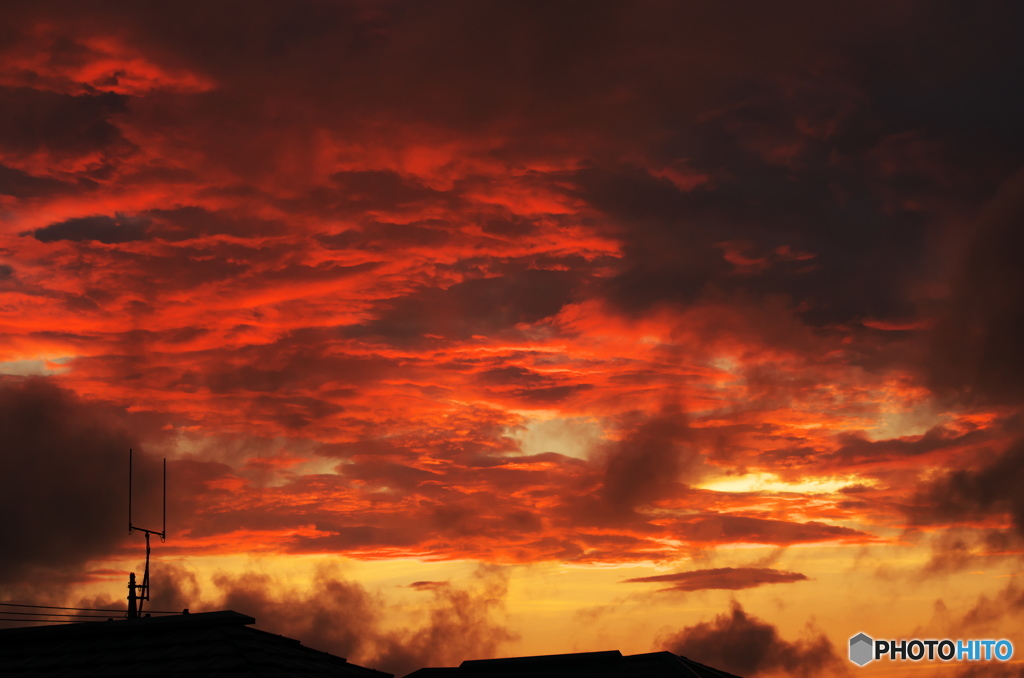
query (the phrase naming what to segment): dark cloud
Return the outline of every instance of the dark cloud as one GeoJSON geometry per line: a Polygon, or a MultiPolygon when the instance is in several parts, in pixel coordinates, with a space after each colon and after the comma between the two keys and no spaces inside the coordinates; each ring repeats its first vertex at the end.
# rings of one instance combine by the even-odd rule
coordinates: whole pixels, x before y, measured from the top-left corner
{"type": "MultiPolygon", "coordinates": [[[[605,294],[624,311],[635,313],[664,302],[684,304],[719,292],[785,296],[806,322],[818,327],[869,320],[911,325],[928,305],[921,285],[941,283],[946,274],[937,255],[938,235],[946,226],[944,204],[978,206],[1015,157],[993,136],[978,144],[966,143],[964,130],[983,128],[981,107],[965,107],[955,132],[943,117],[951,106],[918,106],[899,83],[901,77],[914,84],[916,97],[952,102],[965,78],[939,72],[934,64],[966,60],[978,69],[1006,75],[1024,70],[1021,49],[1011,49],[1013,67],[962,27],[982,24],[1006,39],[993,16],[1004,12],[1008,21],[1020,20],[1019,12],[1005,8],[991,14],[955,11],[945,7],[932,33],[916,34],[915,54],[932,56],[912,59],[899,46],[895,25],[914,18],[893,12],[876,27],[873,48],[848,43],[833,24],[820,35],[831,35],[832,47],[817,46],[833,60],[814,75],[797,65],[784,76],[768,64],[747,79],[736,77],[725,101],[705,99],[703,116],[678,115],[676,124],[664,122],[661,147],[651,153],[653,166],[598,163],[574,174],[578,196],[620,228],[624,256],[618,274],[605,282],[605,294]],[[986,170],[963,172],[965,165],[986,170]]],[[[1006,101],[1008,110],[1024,111],[1024,97],[987,83],[983,97],[1006,101]]],[[[799,38],[790,51],[807,47],[799,38]]],[[[1014,117],[999,115],[1004,124],[1014,117]]]]}
{"type": "Polygon", "coordinates": [[[114,217],[104,216],[95,216],[76,218],[52,224],[35,230],[31,234],[41,242],[51,242],[64,240],[77,242],[96,241],[106,244],[124,243],[145,239],[147,235],[148,219],[118,215],[114,217]]]}
{"type": "Polygon", "coordinates": [[[0,194],[23,199],[31,198],[48,197],[61,193],[74,192],[74,187],[54,179],[34,176],[18,169],[0,165],[0,194]]]}
{"type": "Polygon", "coordinates": [[[1004,617],[1024,615],[1024,590],[1012,580],[1005,588],[990,597],[985,595],[980,596],[973,607],[965,613],[961,621],[962,625],[974,629],[980,629],[998,631],[1000,626],[1007,623],[1004,617]]]}
{"type": "Polygon", "coordinates": [[[392,171],[335,172],[330,178],[336,188],[334,192],[326,189],[318,196],[324,204],[318,206],[320,210],[332,211],[342,214],[362,214],[368,211],[379,210],[393,210],[419,203],[431,201],[437,202],[445,198],[445,193],[431,189],[411,179],[404,178],[392,171]]]}
{"type": "MultiPolygon", "coordinates": [[[[180,565],[156,561],[151,568],[152,596],[145,609],[173,612],[187,608],[192,612],[229,609],[255,617],[257,628],[299,640],[308,647],[344,657],[350,661],[401,676],[424,666],[452,665],[468,658],[492,658],[504,644],[519,638],[498,620],[503,615],[508,589],[508,572],[499,566],[481,565],[459,585],[438,581],[418,581],[407,585],[428,598],[420,604],[425,617],[417,627],[398,627],[390,622],[394,612],[379,593],[343,576],[336,567],[321,565],[314,570],[307,589],[297,590],[264,573],[254,572],[215,575],[210,581],[201,580],[194,571],[180,565]]],[[[124,606],[123,600],[100,596],[75,600],[76,606],[114,609],[124,606]]]]}
{"type": "Polygon", "coordinates": [[[955,283],[949,312],[936,330],[929,365],[932,386],[942,395],[966,402],[1016,404],[1024,403],[1024,268],[1021,264],[1021,254],[1024,250],[1024,171],[1020,171],[1006,182],[986,208],[965,254],[960,274],[955,283]]]}
{"type": "MultiPolygon", "coordinates": [[[[839,448],[834,451],[815,455],[815,462],[845,468],[863,466],[873,463],[920,457],[934,453],[961,449],[984,442],[992,438],[992,432],[984,429],[969,430],[965,432],[951,430],[943,425],[928,429],[923,435],[891,439],[871,440],[860,434],[849,433],[838,436],[839,448]]],[[[851,493],[857,490],[844,490],[851,493]]]]}
{"type": "MultiPolygon", "coordinates": [[[[151,563],[150,600],[143,603],[143,611],[178,612],[187,609],[193,612],[203,608],[202,583],[196,573],[179,564],[163,561],[155,554],[151,563]]],[[[96,610],[127,610],[127,604],[124,596],[117,595],[111,596],[109,592],[86,596],[71,597],[71,590],[61,582],[52,580],[47,582],[31,582],[31,595],[27,596],[24,587],[18,591],[18,599],[41,601],[50,601],[56,605],[89,608],[96,610]]],[[[91,570],[90,574],[100,575],[118,584],[107,589],[119,592],[125,591],[129,572],[117,570],[91,570]]],[[[144,561],[140,561],[134,569],[139,573],[143,572],[144,561]]],[[[114,613],[110,616],[117,619],[119,615],[114,613]]]]}
{"type": "Polygon", "coordinates": [[[848,670],[828,639],[821,633],[811,633],[807,638],[791,642],[782,638],[776,627],[756,617],[748,615],[738,603],[734,603],[730,612],[716,616],[714,620],[687,627],[660,643],[663,648],[707,665],[750,678],[782,672],[795,678],[849,675],[848,670]]]}
{"type": "Polygon", "coordinates": [[[255,617],[259,628],[298,639],[310,647],[349,658],[366,652],[364,646],[373,642],[380,623],[380,602],[359,583],[333,577],[326,571],[319,571],[311,582],[316,594],[309,596],[293,593],[276,593],[273,588],[274,582],[268,575],[252,572],[233,575],[220,575],[213,580],[223,594],[217,608],[234,610],[255,617]]]}
{"type": "Polygon", "coordinates": [[[578,275],[567,271],[541,270],[520,270],[497,277],[472,279],[452,285],[446,289],[424,288],[406,296],[390,300],[377,319],[365,325],[348,328],[346,332],[351,336],[379,338],[398,344],[416,344],[428,340],[426,334],[457,340],[470,338],[474,335],[492,336],[522,323],[533,323],[556,314],[569,299],[578,275]]]}
{"type": "Polygon", "coordinates": [[[122,135],[120,129],[111,122],[111,117],[126,110],[126,99],[116,94],[109,94],[74,96],[25,88],[12,88],[0,87],[0,148],[12,156],[28,156],[41,152],[52,153],[60,158],[85,156],[100,151],[111,156],[131,152],[134,148],[122,135]]]}
{"type": "MultiPolygon", "coordinates": [[[[974,605],[956,622],[955,629],[964,629],[964,637],[991,637],[998,638],[1007,637],[1007,629],[1019,626],[1021,616],[1024,615],[1024,590],[1012,579],[1004,588],[989,595],[984,594],[978,597],[974,605]]],[[[1024,667],[1010,665],[992,662],[989,666],[981,667],[966,666],[955,674],[955,678],[979,678],[991,676],[995,678],[1024,678],[1024,667]]],[[[940,599],[936,605],[943,604],[940,599]]]]}
{"type": "MultiPolygon", "coordinates": [[[[638,168],[617,168],[609,171],[587,170],[578,175],[582,196],[596,209],[626,227],[623,232],[624,252],[620,274],[606,282],[606,294],[621,309],[634,313],[663,302],[686,304],[719,294],[781,295],[799,305],[803,319],[816,327],[872,319],[903,321],[917,317],[911,286],[921,278],[928,249],[929,220],[923,213],[890,209],[862,174],[837,166],[829,151],[842,139],[801,138],[801,166],[793,168],[743,148],[730,129],[750,129],[749,120],[765,116],[756,106],[742,106],[739,110],[696,126],[693,135],[718,140],[712,147],[679,148],[712,178],[705,184],[687,190],[638,168]]],[[[790,131],[802,114],[787,101],[775,101],[770,114],[790,131]]],[[[784,146],[787,141],[767,139],[763,143],[784,146]]]]}
{"type": "Polygon", "coordinates": [[[406,525],[396,525],[384,527],[360,524],[342,526],[329,522],[318,525],[318,529],[329,532],[329,536],[309,537],[297,537],[291,540],[291,551],[295,553],[329,553],[371,549],[375,547],[391,547],[414,546],[422,543],[424,539],[424,531],[420,526],[406,525]]]}
{"type": "Polygon", "coordinates": [[[368,456],[358,459],[357,463],[343,466],[343,473],[347,477],[378,485],[384,485],[403,492],[410,492],[423,482],[431,480],[441,480],[443,475],[403,464],[390,461],[384,458],[376,458],[372,456],[368,456]]]}
{"type": "Polygon", "coordinates": [[[867,534],[850,528],[831,525],[816,521],[812,521],[804,523],[729,515],[706,515],[683,522],[672,524],[671,530],[682,538],[697,543],[737,543],[744,542],[783,545],[835,540],[856,540],[870,538],[867,534]]]}
{"type": "MultiPolygon", "coordinates": [[[[0,382],[0,438],[4,441],[0,459],[0,512],[9,518],[0,522],[0,582],[9,583],[27,575],[34,577],[47,570],[74,574],[88,559],[108,555],[127,539],[127,469],[129,448],[135,448],[136,499],[159,497],[160,470],[155,463],[139,451],[139,442],[128,433],[116,410],[80,400],[75,395],[42,379],[0,382]]],[[[137,519],[160,518],[140,506],[137,519]]]]}
{"type": "Polygon", "coordinates": [[[492,565],[480,565],[465,586],[438,587],[431,590],[433,598],[427,623],[410,634],[401,642],[402,651],[393,651],[381,664],[391,667],[398,676],[414,667],[451,665],[469,658],[489,658],[494,656],[502,645],[518,639],[518,635],[495,621],[494,617],[502,612],[508,591],[508,572],[503,567],[492,565]]]}
{"type": "MultiPolygon", "coordinates": [[[[164,561],[158,556],[154,556],[151,566],[151,599],[144,604],[144,609],[167,612],[175,612],[186,609],[192,611],[201,606],[202,585],[199,578],[194,572],[179,564],[164,561]]],[[[93,601],[92,607],[114,609],[124,606],[124,601],[119,599],[103,604],[95,604],[100,601],[93,601]]],[[[141,572],[144,564],[140,563],[136,570],[141,572]]]]}
{"type": "Polygon", "coordinates": [[[447,582],[431,581],[426,580],[413,582],[409,586],[410,588],[419,589],[432,589],[442,587],[447,585],[447,582]]]}
{"type": "Polygon", "coordinates": [[[510,365],[485,370],[477,374],[477,379],[484,385],[515,385],[520,387],[533,388],[549,385],[553,382],[550,377],[529,369],[518,366],[510,365]]]}
{"type": "Polygon", "coordinates": [[[286,335],[270,344],[246,347],[230,352],[230,360],[225,360],[220,353],[205,354],[197,357],[202,358],[201,370],[188,370],[181,375],[176,386],[189,391],[205,388],[216,394],[256,394],[300,397],[312,387],[317,388],[327,382],[362,386],[395,373],[397,366],[395,360],[377,355],[348,355],[330,350],[329,338],[315,331],[286,335]]]}
{"type": "Polygon", "coordinates": [[[509,575],[499,567],[482,565],[462,586],[455,586],[440,582],[415,582],[412,587],[430,594],[426,622],[419,627],[393,630],[384,627],[389,612],[382,600],[359,584],[342,578],[330,569],[320,569],[313,577],[311,593],[281,592],[267,575],[253,573],[218,577],[215,582],[222,592],[217,607],[242,612],[257,618],[257,627],[301,640],[307,646],[342,656],[356,663],[401,675],[424,666],[451,665],[468,658],[488,658],[493,656],[501,645],[518,638],[493,618],[503,610],[509,575]]]}
{"type": "Polygon", "coordinates": [[[399,247],[435,247],[445,245],[452,237],[445,222],[426,220],[408,224],[374,221],[363,226],[362,230],[348,230],[332,235],[316,234],[317,241],[326,248],[336,250],[355,248],[372,251],[389,251],[399,247]]]}
{"type": "Polygon", "coordinates": [[[1005,451],[986,457],[982,454],[973,467],[947,472],[921,490],[908,510],[912,520],[918,524],[946,524],[970,523],[988,516],[997,516],[1009,518],[1017,535],[1024,538],[1024,493],[1019,492],[1024,483],[1024,439],[1016,439],[1005,451]]]}
{"type": "Polygon", "coordinates": [[[624,583],[660,583],[670,585],[663,591],[691,591],[715,589],[738,590],[776,583],[788,583],[807,580],[806,576],[800,573],[755,567],[742,567],[738,568],[726,567],[691,571],[627,579],[624,583]]]}
{"type": "Polygon", "coordinates": [[[268,421],[275,422],[287,429],[294,430],[306,428],[315,422],[327,419],[344,411],[344,407],[325,399],[298,395],[286,396],[274,396],[262,394],[249,400],[247,408],[251,421],[268,421]]]}
{"type": "Polygon", "coordinates": [[[496,388],[498,392],[538,405],[551,405],[568,399],[579,393],[591,390],[592,384],[572,382],[518,366],[510,366],[486,369],[476,375],[476,380],[483,385],[496,388]]]}
{"type": "MultiPolygon", "coordinates": [[[[1008,406],[1018,408],[1024,404],[1024,270],[1019,261],[1024,248],[1024,171],[1019,171],[1003,184],[994,198],[988,203],[967,243],[948,309],[935,330],[925,373],[933,390],[943,399],[967,406],[1008,406]]],[[[1011,423],[1009,434],[1015,437],[1001,452],[978,455],[969,465],[944,473],[921,489],[908,511],[916,524],[961,523],[990,516],[1008,517],[1017,536],[1024,536],[1024,500],[1018,489],[1024,481],[1024,442],[1019,433],[1019,423],[1011,423]]],[[[953,562],[944,555],[939,561],[953,562]]]]}
{"type": "Polygon", "coordinates": [[[569,400],[578,394],[588,391],[593,387],[589,384],[567,384],[565,385],[531,389],[525,389],[512,391],[513,395],[535,406],[552,406],[569,400]]]}
{"type": "Polygon", "coordinates": [[[287,229],[282,221],[264,219],[251,215],[233,214],[228,210],[214,211],[193,205],[171,209],[156,209],[147,211],[144,215],[145,220],[152,222],[148,231],[151,236],[171,241],[175,241],[212,235],[226,234],[243,238],[258,238],[283,234],[287,229]]]}
{"type": "Polygon", "coordinates": [[[641,423],[608,450],[603,487],[604,498],[615,512],[629,513],[638,506],[675,493],[688,482],[696,479],[702,458],[695,446],[691,445],[692,436],[687,419],[681,412],[668,409],[660,415],[641,423]]]}

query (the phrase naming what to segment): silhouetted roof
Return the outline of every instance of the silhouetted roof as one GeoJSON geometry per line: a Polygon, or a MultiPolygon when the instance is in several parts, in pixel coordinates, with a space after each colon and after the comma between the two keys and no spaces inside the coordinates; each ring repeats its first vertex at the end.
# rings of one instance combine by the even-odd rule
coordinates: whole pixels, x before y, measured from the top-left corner
{"type": "Polygon", "coordinates": [[[256,620],[233,610],[159,617],[0,630],[0,673],[6,678],[24,677],[43,678],[87,678],[91,676],[145,678],[181,677],[192,678],[307,678],[350,676],[369,678],[392,678],[390,674],[350,664],[343,658],[302,646],[299,641],[247,627],[256,620]]]}
{"type": "Polygon", "coordinates": [[[676,677],[697,678],[739,678],[732,674],[712,668],[666,651],[625,656],[618,651],[582,653],[465,661],[459,667],[441,668],[422,668],[410,674],[405,678],[510,678],[514,676],[528,676],[532,678],[563,678],[569,676],[586,676],[590,678],[664,678],[676,677]]]}

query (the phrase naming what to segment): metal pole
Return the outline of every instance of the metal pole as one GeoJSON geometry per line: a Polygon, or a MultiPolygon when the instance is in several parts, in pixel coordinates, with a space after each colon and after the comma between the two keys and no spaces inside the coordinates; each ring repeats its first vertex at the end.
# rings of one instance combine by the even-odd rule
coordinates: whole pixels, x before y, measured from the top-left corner
{"type": "Polygon", "coordinates": [[[163,463],[163,531],[161,535],[161,540],[163,543],[166,539],[166,486],[167,482],[166,465],[166,458],[164,458],[163,463]]]}
{"type": "Polygon", "coordinates": [[[132,450],[130,447],[129,460],[129,507],[129,535],[132,531],[132,450]]]}
{"type": "Polygon", "coordinates": [[[136,577],[134,572],[131,572],[130,575],[128,589],[129,589],[127,618],[132,619],[138,618],[138,611],[136,601],[136,577]]]}
{"type": "Polygon", "coordinates": [[[146,558],[144,576],[140,594],[138,597],[138,614],[141,615],[145,601],[149,601],[149,584],[150,574],[149,570],[150,552],[150,535],[149,531],[145,531],[146,541],[146,558]]]}

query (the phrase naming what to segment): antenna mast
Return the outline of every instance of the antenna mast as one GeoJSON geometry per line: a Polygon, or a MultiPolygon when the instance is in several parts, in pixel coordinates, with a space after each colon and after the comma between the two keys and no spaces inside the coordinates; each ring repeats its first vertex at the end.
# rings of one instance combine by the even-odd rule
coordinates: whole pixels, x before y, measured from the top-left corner
{"type": "Polygon", "coordinates": [[[150,585],[150,574],[149,570],[150,558],[150,535],[158,535],[162,542],[166,542],[166,457],[163,461],[163,529],[159,531],[142,528],[134,525],[132,521],[132,450],[129,449],[129,501],[128,522],[129,534],[138,531],[145,533],[146,547],[146,555],[144,575],[141,586],[136,584],[136,576],[134,572],[130,573],[128,588],[129,592],[127,618],[131,619],[140,617],[142,613],[143,603],[149,601],[150,585]]]}

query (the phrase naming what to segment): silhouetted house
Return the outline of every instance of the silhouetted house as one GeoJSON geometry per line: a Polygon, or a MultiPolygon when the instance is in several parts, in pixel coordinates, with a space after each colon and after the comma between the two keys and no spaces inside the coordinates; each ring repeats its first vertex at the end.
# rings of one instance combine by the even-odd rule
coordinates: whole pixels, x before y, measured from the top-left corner
{"type": "Polygon", "coordinates": [[[299,641],[251,628],[254,618],[232,611],[202,613],[0,630],[0,674],[6,678],[85,678],[92,677],[171,678],[244,678],[315,678],[338,677],[391,678],[391,674],[350,664],[343,658],[302,646],[299,641]]]}
{"type": "Polygon", "coordinates": [[[712,668],[666,651],[625,656],[618,651],[593,652],[484,660],[463,661],[458,667],[442,668],[422,668],[410,674],[405,678],[565,678],[579,676],[590,678],[739,678],[732,674],[712,668]]]}

